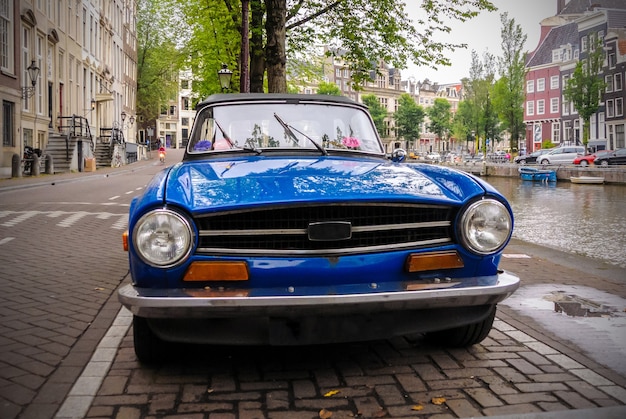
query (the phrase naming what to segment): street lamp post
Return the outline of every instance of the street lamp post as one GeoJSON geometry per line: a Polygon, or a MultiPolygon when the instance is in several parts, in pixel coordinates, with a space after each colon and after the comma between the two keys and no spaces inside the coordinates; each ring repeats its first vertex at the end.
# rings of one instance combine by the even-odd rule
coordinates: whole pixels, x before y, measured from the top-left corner
{"type": "Polygon", "coordinates": [[[22,94],[22,99],[27,99],[31,97],[35,94],[35,88],[40,71],[39,67],[37,67],[35,60],[32,60],[30,65],[31,66],[27,67],[28,73],[32,86],[26,86],[21,88],[22,94]]]}
{"type": "Polygon", "coordinates": [[[219,82],[223,92],[227,91],[230,87],[233,71],[229,70],[227,65],[224,62],[221,69],[217,71],[219,82]]]}

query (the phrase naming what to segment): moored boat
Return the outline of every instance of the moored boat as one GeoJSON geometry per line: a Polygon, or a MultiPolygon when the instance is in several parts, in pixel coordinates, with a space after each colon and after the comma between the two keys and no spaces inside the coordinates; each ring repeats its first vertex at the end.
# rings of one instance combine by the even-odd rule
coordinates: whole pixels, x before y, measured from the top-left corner
{"type": "Polygon", "coordinates": [[[556,170],[542,169],[531,167],[523,166],[518,169],[522,180],[527,180],[545,182],[556,182],[557,178],[556,174],[556,170]]]}
{"type": "Polygon", "coordinates": [[[573,176],[569,178],[572,183],[581,184],[603,184],[605,179],[603,178],[605,177],[587,176],[573,176]]]}

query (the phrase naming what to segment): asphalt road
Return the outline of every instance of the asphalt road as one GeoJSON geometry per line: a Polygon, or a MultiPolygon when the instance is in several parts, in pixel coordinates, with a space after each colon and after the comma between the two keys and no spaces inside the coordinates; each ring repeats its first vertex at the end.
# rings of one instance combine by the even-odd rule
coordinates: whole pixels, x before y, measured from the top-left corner
{"type": "MultiPolygon", "coordinates": [[[[217,419],[382,418],[448,418],[511,415],[517,417],[626,417],[626,382],[621,362],[605,333],[580,334],[581,326],[562,313],[524,304],[562,290],[592,304],[607,296],[626,299],[626,271],[590,260],[521,242],[511,242],[500,266],[521,276],[525,297],[500,306],[494,329],[485,342],[468,349],[451,350],[429,345],[418,337],[350,344],[290,348],[179,346],[174,351],[171,362],[158,366],[139,365],[133,353],[130,314],[120,306],[114,291],[128,280],[127,260],[120,243],[129,202],[162,166],[153,160],[116,169],[0,181],[0,372],[0,418],[146,418],[169,417],[217,419]]],[[[605,317],[619,320],[622,305],[605,317]]],[[[174,150],[168,154],[168,165],[181,156],[174,150]]]]}

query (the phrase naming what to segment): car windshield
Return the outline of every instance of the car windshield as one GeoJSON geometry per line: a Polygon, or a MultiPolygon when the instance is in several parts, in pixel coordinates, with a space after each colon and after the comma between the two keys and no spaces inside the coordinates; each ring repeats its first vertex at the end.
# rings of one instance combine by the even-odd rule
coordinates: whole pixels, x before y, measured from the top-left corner
{"type": "Polygon", "coordinates": [[[230,104],[204,108],[197,113],[187,152],[195,154],[215,151],[238,150],[246,149],[260,152],[270,149],[306,149],[317,150],[324,154],[331,150],[358,151],[374,153],[383,153],[374,125],[366,112],[362,108],[324,104],[264,103],[230,104]]]}

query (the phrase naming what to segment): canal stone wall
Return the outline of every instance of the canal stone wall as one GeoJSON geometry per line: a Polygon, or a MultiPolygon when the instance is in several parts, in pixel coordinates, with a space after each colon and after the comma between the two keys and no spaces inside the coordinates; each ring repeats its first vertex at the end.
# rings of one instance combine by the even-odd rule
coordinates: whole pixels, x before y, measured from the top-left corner
{"type": "MultiPolygon", "coordinates": [[[[594,166],[582,167],[571,165],[547,165],[546,169],[556,170],[557,178],[560,181],[570,181],[570,177],[589,176],[600,177],[604,177],[605,183],[622,184],[626,184],[626,166],[613,167],[603,168],[594,166]]],[[[480,176],[519,177],[519,169],[520,165],[511,163],[507,164],[485,163],[475,162],[477,163],[441,163],[444,165],[451,167],[480,176]]],[[[543,168],[544,166],[534,166],[543,168]]]]}

